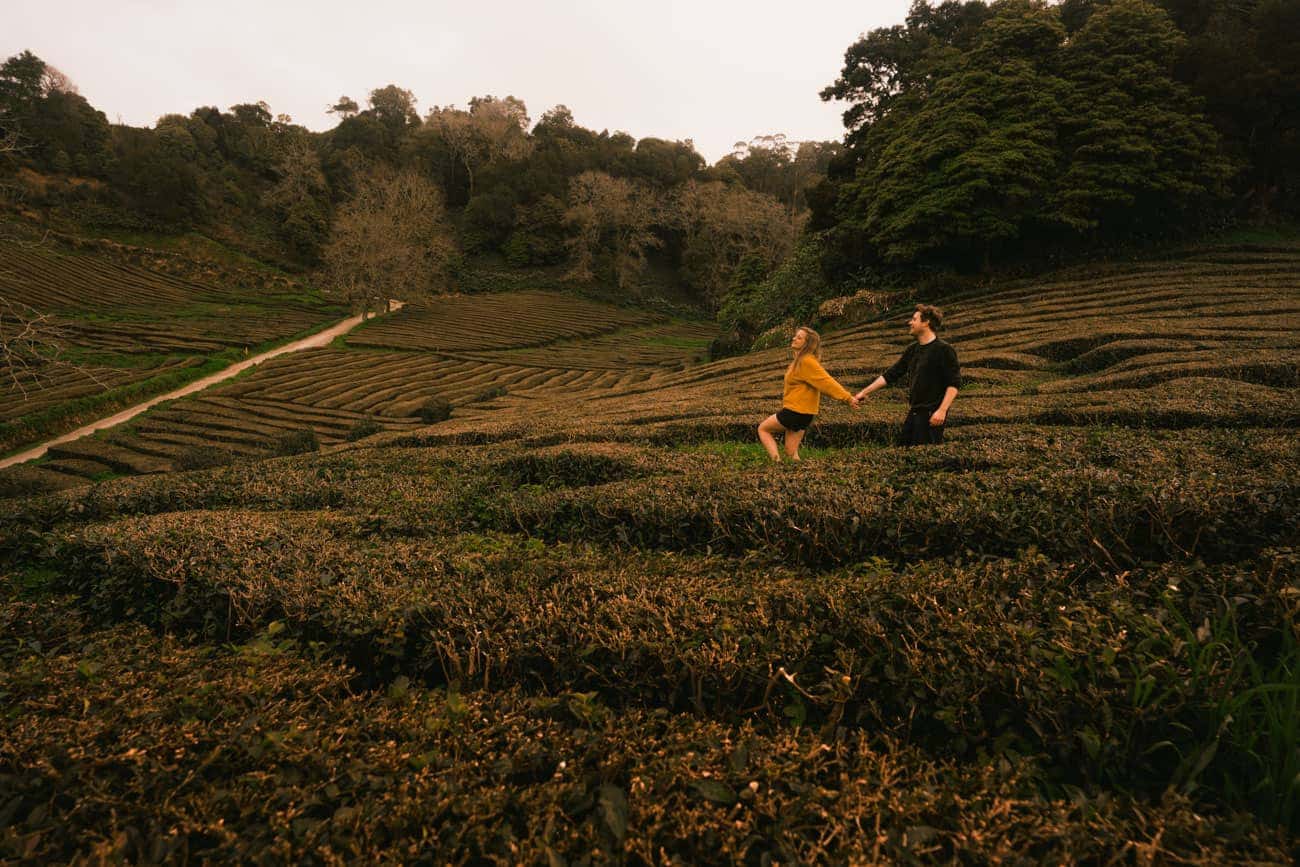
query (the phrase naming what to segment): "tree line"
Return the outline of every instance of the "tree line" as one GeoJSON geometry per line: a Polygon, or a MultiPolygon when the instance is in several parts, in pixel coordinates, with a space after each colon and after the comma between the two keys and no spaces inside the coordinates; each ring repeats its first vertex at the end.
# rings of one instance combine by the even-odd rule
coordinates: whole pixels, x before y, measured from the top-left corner
{"type": "Polygon", "coordinates": [[[0,130],[23,144],[0,168],[11,179],[25,165],[48,176],[92,181],[27,187],[93,223],[152,226],[167,231],[215,225],[259,255],[303,268],[323,268],[339,282],[386,297],[398,287],[453,285],[464,257],[493,253],[518,266],[552,266],[576,282],[597,281],[633,294],[651,262],[661,265],[722,321],[739,347],[784,316],[808,314],[826,297],[861,287],[913,284],[931,274],[981,274],[1105,248],[1195,234],[1240,219],[1295,219],[1300,210],[1300,0],[917,0],[902,24],[870,31],[847,47],[842,73],[820,95],[845,106],[843,142],[797,142],[761,135],[711,166],[686,142],[584,129],[561,104],[534,121],[522,100],[490,96],[419,112],[415,94],[394,84],[372,90],[363,104],[345,95],[332,102],[335,128],[314,134],[260,102],[167,115],[147,130],[111,124],[57,71],[27,51],[0,66],[0,130]]]}
{"type": "Polygon", "coordinates": [[[284,265],[321,269],[360,302],[371,305],[397,293],[452,287],[465,256],[497,254],[516,266],[552,266],[575,282],[601,282],[634,293],[652,256],[661,261],[705,309],[719,306],[741,262],[749,273],[768,273],[780,263],[808,217],[807,189],[820,180],[839,145],[765,136],[737,145],[735,152],[709,167],[690,141],[670,141],[582,128],[562,104],[533,122],[524,103],[513,97],[473,97],[466,106],[435,106],[421,115],[414,93],[393,84],[370,91],[365,106],[344,95],[328,108],[339,121],[329,132],[313,133],[262,103],[197,108],[188,115],[166,114],[149,129],[110,124],[62,75],[28,51],[0,65],[0,122],[25,144],[2,168],[11,176],[24,165],[45,175],[25,192],[95,225],[173,232],[220,226],[224,238],[284,265]],[[69,176],[94,183],[57,184],[69,176]]]}
{"type": "Polygon", "coordinates": [[[970,270],[1022,259],[1034,251],[1082,247],[1196,232],[1235,216],[1265,217],[1300,214],[1300,52],[1300,1],[1283,0],[1069,0],[1053,5],[1032,0],[950,1],[933,5],[915,2],[904,24],[872,31],[849,48],[842,73],[821,97],[847,103],[845,147],[813,196],[812,228],[828,233],[827,270],[842,275],[857,269],[933,266],[970,270]]]}
{"type": "Polygon", "coordinates": [[[824,299],[863,289],[911,288],[923,293],[1012,271],[1019,273],[1180,237],[1193,238],[1240,221],[1285,221],[1300,218],[1300,51],[1300,0],[947,0],[937,3],[915,0],[903,24],[870,30],[847,48],[840,76],[820,93],[823,99],[844,104],[845,139],[822,180],[805,191],[811,215],[792,255],[768,275],[739,282],[718,315],[734,346],[744,347],[766,328],[788,318],[807,319],[824,299]]]}

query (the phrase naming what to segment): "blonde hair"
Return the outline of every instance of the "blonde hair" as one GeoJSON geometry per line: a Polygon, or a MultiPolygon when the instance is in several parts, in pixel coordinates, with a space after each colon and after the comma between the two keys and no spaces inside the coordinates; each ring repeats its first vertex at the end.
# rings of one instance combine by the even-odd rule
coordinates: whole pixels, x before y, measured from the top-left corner
{"type": "Polygon", "coordinates": [[[801,331],[805,333],[805,343],[803,347],[796,351],[788,370],[793,371],[805,355],[810,355],[815,359],[820,360],[820,349],[821,339],[819,334],[808,326],[801,326],[796,329],[796,334],[801,331]]]}

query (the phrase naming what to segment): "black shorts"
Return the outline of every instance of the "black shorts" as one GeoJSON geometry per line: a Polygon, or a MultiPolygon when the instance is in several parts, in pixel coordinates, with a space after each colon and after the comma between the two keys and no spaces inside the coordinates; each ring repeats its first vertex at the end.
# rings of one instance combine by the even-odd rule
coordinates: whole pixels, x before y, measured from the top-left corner
{"type": "Polygon", "coordinates": [[[815,418],[814,414],[801,413],[783,407],[776,415],[777,421],[788,431],[802,431],[808,428],[815,418]]]}
{"type": "Polygon", "coordinates": [[[938,407],[914,407],[909,412],[904,422],[899,439],[899,444],[906,446],[942,443],[944,430],[943,426],[930,426],[930,418],[938,407]]]}

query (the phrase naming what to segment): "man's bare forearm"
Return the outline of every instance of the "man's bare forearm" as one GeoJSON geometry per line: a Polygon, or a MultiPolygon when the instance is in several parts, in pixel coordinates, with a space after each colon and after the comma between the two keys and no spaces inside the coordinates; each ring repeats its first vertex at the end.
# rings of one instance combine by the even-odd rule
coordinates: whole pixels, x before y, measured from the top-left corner
{"type": "Polygon", "coordinates": [[[872,383],[857,393],[856,398],[860,400],[873,392],[883,388],[887,384],[883,376],[878,376],[872,383]]]}

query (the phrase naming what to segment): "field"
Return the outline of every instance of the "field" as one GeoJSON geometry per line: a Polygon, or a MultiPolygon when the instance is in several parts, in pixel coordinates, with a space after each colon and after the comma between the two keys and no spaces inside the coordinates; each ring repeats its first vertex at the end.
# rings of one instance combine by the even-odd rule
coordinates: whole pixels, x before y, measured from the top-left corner
{"type": "MultiPolygon", "coordinates": [[[[1165,260],[1097,266],[947,299],[948,337],[960,354],[965,382],[943,446],[907,451],[891,444],[904,407],[898,389],[874,395],[860,411],[826,404],[800,464],[767,465],[753,427],[778,405],[783,350],[685,366],[699,338],[689,325],[632,319],[496,328],[467,314],[445,330],[430,310],[365,326],[342,345],[281,359],[208,394],[153,412],[111,446],[124,459],[147,443],[228,443],[252,459],[279,433],[307,424],[336,446],[326,452],[121,479],[0,503],[0,691],[8,734],[0,743],[0,858],[429,863],[1294,863],[1300,842],[1300,248],[1211,246],[1165,260]],[[412,412],[434,395],[456,404],[450,420],[424,426],[412,412]],[[354,443],[340,433],[363,416],[383,430],[354,443]],[[677,353],[635,365],[631,340],[677,353]]],[[[826,332],[824,362],[850,388],[865,385],[907,345],[903,307],[877,321],[826,332]]]]}
{"type": "Polygon", "coordinates": [[[490,412],[506,394],[530,403],[554,394],[596,394],[643,382],[664,371],[681,368],[702,354],[713,331],[706,325],[550,293],[513,291],[488,295],[452,296],[425,306],[414,305],[362,325],[334,347],[293,353],[264,363],[236,380],[153,410],[123,428],[55,447],[43,463],[0,472],[13,490],[28,491],[62,488],[113,475],[159,472],[189,467],[201,450],[216,461],[265,456],[278,450],[280,439],[308,429],[320,444],[332,447],[366,432],[407,431],[421,425],[419,409],[433,397],[448,401],[462,419],[490,412]]]}
{"type": "Polygon", "coordinates": [[[68,348],[63,357],[74,365],[52,367],[39,381],[0,382],[0,454],[70,429],[221,368],[258,349],[316,329],[344,317],[346,311],[285,278],[239,269],[200,265],[177,257],[101,242],[58,238],[41,241],[0,237],[0,296],[50,317],[68,348]]]}

